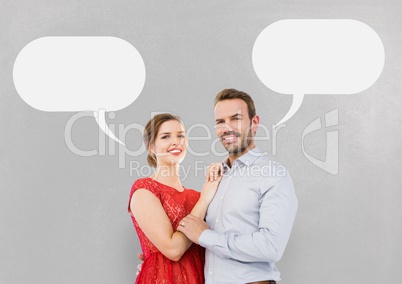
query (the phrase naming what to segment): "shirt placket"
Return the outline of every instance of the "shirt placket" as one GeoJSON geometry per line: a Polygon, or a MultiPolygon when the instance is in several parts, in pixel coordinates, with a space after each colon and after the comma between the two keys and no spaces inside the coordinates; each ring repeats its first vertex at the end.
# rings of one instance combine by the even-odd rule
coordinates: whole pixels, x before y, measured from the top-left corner
{"type": "MultiPolygon", "coordinates": [[[[228,170],[225,174],[226,175],[221,182],[220,189],[218,192],[221,193],[217,197],[219,198],[218,202],[216,218],[215,218],[213,226],[215,226],[212,229],[217,232],[223,232],[224,230],[223,215],[222,210],[224,198],[233,180],[233,175],[236,167],[232,167],[234,168],[228,170]]],[[[214,271],[216,271],[216,262],[219,261],[213,253],[212,255],[212,263],[210,263],[208,271],[209,276],[208,278],[212,280],[208,283],[214,283],[214,271]]]]}

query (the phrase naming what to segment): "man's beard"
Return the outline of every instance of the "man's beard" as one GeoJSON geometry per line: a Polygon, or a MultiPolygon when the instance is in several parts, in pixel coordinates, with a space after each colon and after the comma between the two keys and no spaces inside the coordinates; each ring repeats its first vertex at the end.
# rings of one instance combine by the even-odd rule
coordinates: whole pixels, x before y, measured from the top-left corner
{"type": "Polygon", "coordinates": [[[222,134],[221,141],[223,136],[230,135],[234,134],[235,135],[240,138],[240,144],[238,145],[230,144],[226,144],[222,143],[225,148],[229,154],[235,156],[241,154],[247,150],[252,140],[251,124],[248,129],[247,133],[243,134],[237,132],[231,131],[228,132],[223,135],[222,134]]]}

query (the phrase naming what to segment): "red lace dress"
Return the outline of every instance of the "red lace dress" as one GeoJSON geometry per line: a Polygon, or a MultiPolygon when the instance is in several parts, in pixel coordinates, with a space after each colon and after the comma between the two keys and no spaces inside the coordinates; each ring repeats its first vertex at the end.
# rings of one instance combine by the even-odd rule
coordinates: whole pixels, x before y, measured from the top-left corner
{"type": "MultiPolygon", "coordinates": [[[[178,262],[170,260],[161,253],[151,242],[146,236],[141,229],[133,216],[131,215],[132,220],[140,241],[141,246],[144,256],[144,260],[140,274],[137,277],[135,283],[158,283],[191,284],[204,283],[204,277],[203,273],[205,252],[203,248],[193,243],[178,262]]],[[[140,188],[145,188],[154,194],[160,201],[172,224],[174,231],[178,227],[180,220],[184,217],[189,214],[199,198],[200,193],[194,190],[185,188],[183,192],[179,192],[173,188],[158,182],[150,178],[143,178],[137,180],[133,185],[130,193],[129,204],[134,191],[140,188]]]]}

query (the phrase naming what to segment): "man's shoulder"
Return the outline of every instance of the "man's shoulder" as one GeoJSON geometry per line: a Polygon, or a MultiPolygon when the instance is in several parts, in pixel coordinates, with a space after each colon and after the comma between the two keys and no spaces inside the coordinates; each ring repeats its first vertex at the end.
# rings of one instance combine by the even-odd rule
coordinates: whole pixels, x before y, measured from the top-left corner
{"type": "Polygon", "coordinates": [[[268,153],[261,153],[261,155],[254,162],[251,166],[259,169],[263,176],[268,178],[271,177],[271,178],[278,177],[278,178],[287,176],[290,174],[289,173],[286,167],[281,163],[272,158],[268,153]]]}

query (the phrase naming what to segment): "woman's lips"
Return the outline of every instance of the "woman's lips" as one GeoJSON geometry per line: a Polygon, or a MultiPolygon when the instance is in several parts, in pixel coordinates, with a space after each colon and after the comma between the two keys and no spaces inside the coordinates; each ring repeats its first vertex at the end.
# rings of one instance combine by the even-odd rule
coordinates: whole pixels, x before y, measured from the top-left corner
{"type": "Polygon", "coordinates": [[[176,156],[180,155],[182,151],[181,149],[171,149],[173,150],[169,150],[168,152],[173,155],[176,156]]]}

